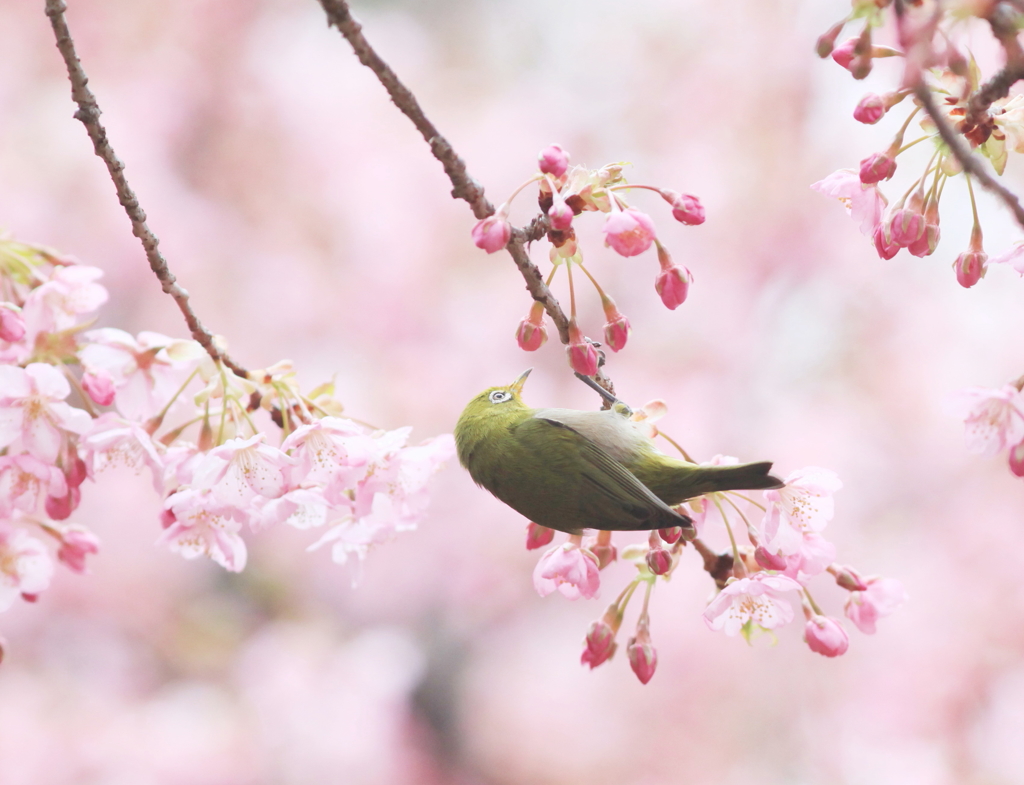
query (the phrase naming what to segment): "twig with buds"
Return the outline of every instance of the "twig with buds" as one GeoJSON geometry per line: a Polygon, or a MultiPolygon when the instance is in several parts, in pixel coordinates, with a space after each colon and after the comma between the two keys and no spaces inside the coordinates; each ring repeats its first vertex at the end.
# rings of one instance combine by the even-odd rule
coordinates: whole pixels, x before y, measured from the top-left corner
{"type": "MultiPolygon", "coordinates": [[[[980,184],[1000,198],[1013,213],[1018,223],[1024,228],[1024,209],[1017,195],[993,178],[977,157],[970,152],[960,136],[940,113],[931,90],[922,78],[917,78],[913,87],[914,94],[935,125],[943,141],[968,173],[974,176],[980,184]]],[[[1007,51],[1007,66],[977,91],[970,99],[969,112],[974,116],[986,113],[991,103],[1008,94],[1010,86],[1024,76],[1024,56],[1016,37],[1016,28],[1011,28],[1001,13],[1001,3],[989,18],[994,33],[1007,51]]],[[[898,23],[902,26],[906,10],[904,0],[895,0],[894,6],[898,23]]]]}
{"type": "Polygon", "coordinates": [[[99,119],[101,112],[98,102],[88,86],[88,80],[75,49],[74,43],[64,16],[66,5],[64,0],[46,0],[46,11],[55,35],[57,47],[66,65],[72,89],[72,97],[78,107],[74,117],[84,125],[93,144],[96,155],[105,163],[121,204],[128,216],[135,236],[140,239],[151,268],[161,284],[163,291],[173,298],[181,311],[192,336],[214,360],[222,362],[239,376],[246,377],[248,371],[236,363],[216,346],[214,337],[199,319],[189,303],[189,294],[176,280],[158,246],[160,241],[148,227],[146,214],[124,175],[124,165],[115,152],[99,119]]]}
{"type": "MultiPolygon", "coordinates": [[[[495,214],[495,208],[484,195],[484,189],[468,172],[464,162],[448,141],[428,118],[414,95],[401,81],[392,69],[373,48],[363,34],[361,25],[352,15],[347,0],[319,0],[328,18],[329,25],[335,26],[351,46],[359,60],[375,74],[398,109],[411,121],[430,147],[432,153],[442,165],[453,186],[451,197],[466,200],[477,219],[483,219],[495,214]]],[[[526,245],[546,235],[550,227],[548,217],[541,214],[525,227],[513,230],[506,246],[520,272],[533,299],[541,303],[557,329],[561,342],[567,346],[570,341],[568,317],[544,280],[543,275],[527,254],[526,245]]],[[[610,379],[599,369],[595,377],[599,384],[614,395],[614,388],[610,379]]]]}

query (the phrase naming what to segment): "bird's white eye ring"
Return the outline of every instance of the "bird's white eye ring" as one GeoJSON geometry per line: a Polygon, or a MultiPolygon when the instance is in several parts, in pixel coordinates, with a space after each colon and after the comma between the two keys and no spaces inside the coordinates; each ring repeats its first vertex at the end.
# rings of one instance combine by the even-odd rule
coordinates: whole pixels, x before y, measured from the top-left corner
{"type": "Polygon", "coordinates": [[[512,398],[512,394],[507,391],[501,390],[493,391],[489,396],[489,400],[493,403],[500,403],[508,400],[512,398]]]}

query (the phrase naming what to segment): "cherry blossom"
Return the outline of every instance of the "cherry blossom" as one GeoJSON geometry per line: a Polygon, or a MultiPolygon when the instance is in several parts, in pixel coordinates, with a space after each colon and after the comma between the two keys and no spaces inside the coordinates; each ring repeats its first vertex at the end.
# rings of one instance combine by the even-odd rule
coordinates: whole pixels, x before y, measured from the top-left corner
{"type": "Polygon", "coordinates": [[[953,402],[964,418],[967,447],[969,451],[990,457],[1024,440],[1024,394],[1011,384],[995,389],[974,387],[961,391],[953,402]]]}
{"type": "Polygon", "coordinates": [[[58,559],[72,570],[79,573],[86,573],[85,560],[88,555],[98,553],[100,542],[96,535],[84,527],[72,525],[66,527],[60,531],[60,538],[61,542],[57,555],[58,559]]]}
{"type": "Polygon", "coordinates": [[[243,509],[258,496],[271,499],[281,496],[287,487],[286,472],[296,462],[280,450],[264,443],[265,435],[261,433],[247,439],[235,438],[210,451],[196,468],[191,482],[196,488],[210,488],[214,498],[220,503],[243,509]]]}
{"type": "Polygon", "coordinates": [[[566,348],[567,357],[573,370],[585,376],[592,376],[597,373],[598,365],[598,357],[596,349],[583,333],[576,322],[575,318],[571,318],[569,324],[569,331],[570,341],[566,348]]]}
{"type": "Polygon", "coordinates": [[[564,596],[572,600],[583,598],[589,599],[597,596],[600,586],[600,577],[597,557],[571,541],[553,547],[544,553],[538,562],[533,574],[533,582],[538,593],[543,597],[557,590],[564,596]]]}
{"type": "Polygon", "coordinates": [[[808,467],[793,472],[786,477],[784,488],[764,491],[764,497],[768,505],[762,524],[762,544],[770,551],[788,556],[799,552],[804,545],[804,534],[821,531],[834,516],[833,493],[843,486],[835,472],[817,467],[808,467]]]}
{"type": "Polygon", "coordinates": [[[651,641],[647,623],[641,623],[638,628],[637,635],[629,640],[627,644],[627,653],[631,668],[642,684],[647,684],[653,676],[657,667],[657,652],[651,641]]]}
{"type": "Polygon", "coordinates": [[[26,530],[13,527],[6,523],[0,521],[0,611],[8,610],[20,594],[27,599],[33,599],[48,587],[53,573],[53,562],[44,544],[36,538],[30,536],[26,530]]]}
{"type": "Polygon", "coordinates": [[[244,542],[238,533],[242,526],[240,513],[237,509],[217,500],[210,489],[185,488],[170,495],[164,502],[166,528],[158,540],[187,559],[194,559],[204,554],[229,571],[238,572],[243,571],[247,558],[247,550],[244,542]]]}
{"type": "Polygon", "coordinates": [[[511,238],[511,225],[507,219],[507,213],[500,208],[497,213],[481,220],[472,229],[471,234],[475,245],[490,254],[498,252],[506,246],[511,238]]]}
{"type": "Polygon", "coordinates": [[[782,592],[802,590],[800,584],[791,578],[783,575],[772,575],[757,572],[754,576],[732,581],[712,600],[702,615],[709,629],[725,631],[726,635],[733,636],[742,631],[745,626],[751,623],[765,629],[773,629],[792,621],[794,614],[792,606],[779,596],[782,592]]]}
{"type": "Polygon", "coordinates": [[[613,656],[617,647],[615,639],[617,631],[603,619],[592,623],[585,638],[585,648],[581,655],[581,664],[586,664],[592,669],[602,664],[613,656]]]}
{"type": "Polygon", "coordinates": [[[864,591],[852,591],[845,605],[845,615],[865,634],[875,634],[877,620],[889,615],[899,608],[907,599],[906,591],[899,580],[892,578],[870,578],[865,581],[867,587],[864,591]]]}
{"type": "Polygon", "coordinates": [[[126,419],[113,412],[107,412],[92,422],[90,428],[82,434],[79,444],[89,475],[94,476],[110,466],[126,466],[139,471],[144,467],[150,468],[155,489],[162,493],[167,451],[157,442],[137,423],[126,419]]]}
{"type": "Polygon", "coordinates": [[[23,369],[15,366],[0,366],[0,447],[10,447],[12,451],[23,450],[49,464],[56,463],[68,433],[80,434],[91,425],[91,419],[87,413],[63,402],[70,392],[69,382],[55,367],[42,363],[32,363],[23,369]]]}
{"type": "Polygon", "coordinates": [[[83,265],[73,264],[54,268],[45,282],[31,291],[25,301],[23,312],[30,343],[34,342],[35,336],[41,332],[51,333],[74,327],[81,316],[95,311],[107,301],[108,295],[106,288],[95,282],[104,275],[101,269],[83,265]]]}
{"type": "Polygon", "coordinates": [[[535,300],[527,317],[520,323],[516,336],[519,347],[525,351],[536,351],[547,341],[547,333],[544,325],[545,313],[543,304],[535,300]]]}
{"type": "Polygon", "coordinates": [[[0,340],[9,343],[14,343],[20,341],[24,338],[26,331],[24,320],[21,314],[21,309],[12,303],[2,302],[0,305],[0,340]]]}
{"type": "Polygon", "coordinates": [[[173,339],[155,332],[140,332],[137,338],[124,331],[111,327],[86,332],[83,337],[87,344],[80,351],[81,362],[93,372],[104,371],[112,380],[115,387],[114,403],[119,412],[129,420],[142,421],[160,413],[206,354],[196,341],[173,339]]]}
{"type": "Polygon", "coordinates": [[[40,499],[49,496],[64,496],[67,492],[67,485],[64,474],[58,468],[27,453],[0,456],[0,517],[11,517],[16,510],[29,514],[34,513],[38,508],[40,499]]]}
{"type": "Polygon", "coordinates": [[[858,173],[848,169],[840,169],[823,179],[811,185],[812,189],[824,195],[838,199],[858,224],[863,234],[872,235],[881,221],[887,201],[875,184],[863,184],[858,173]]]}

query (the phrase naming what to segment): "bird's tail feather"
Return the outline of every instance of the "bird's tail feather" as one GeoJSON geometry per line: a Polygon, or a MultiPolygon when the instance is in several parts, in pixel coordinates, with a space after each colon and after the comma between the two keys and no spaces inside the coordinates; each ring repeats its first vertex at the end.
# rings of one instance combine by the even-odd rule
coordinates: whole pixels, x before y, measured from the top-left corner
{"type": "Polygon", "coordinates": [[[782,487],[784,483],[770,474],[772,462],[757,462],[742,465],[701,467],[693,471],[687,479],[686,497],[693,497],[712,492],[735,490],[750,490],[769,489],[782,487]]]}

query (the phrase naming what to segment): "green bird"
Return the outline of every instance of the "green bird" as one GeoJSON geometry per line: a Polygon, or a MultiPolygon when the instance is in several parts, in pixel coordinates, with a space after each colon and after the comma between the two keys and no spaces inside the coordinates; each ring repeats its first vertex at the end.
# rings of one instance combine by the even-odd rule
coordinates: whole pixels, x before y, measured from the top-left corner
{"type": "Polygon", "coordinates": [[[531,368],[508,386],[489,388],[470,401],[460,417],[454,432],[460,464],[468,470],[474,482],[538,525],[574,534],[584,529],[611,530],[644,530],[692,526],[691,518],[671,508],[686,500],[713,491],[778,488],[784,484],[770,473],[772,463],[762,462],[731,466],[700,466],[662,454],[629,416],[629,409],[620,403],[605,411],[583,411],[559,408],[532,409],[523,402],[520,393],[531,368]]]}

